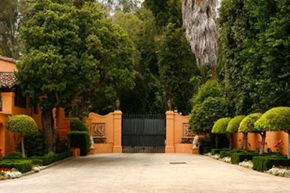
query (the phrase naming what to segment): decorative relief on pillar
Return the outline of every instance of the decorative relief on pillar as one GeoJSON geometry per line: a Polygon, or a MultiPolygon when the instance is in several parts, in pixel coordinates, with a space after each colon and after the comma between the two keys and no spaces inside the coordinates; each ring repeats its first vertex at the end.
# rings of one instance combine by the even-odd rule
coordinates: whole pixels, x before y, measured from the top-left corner
{"type": "Polygon", "coordinates": [[[188,123],[183,123],[183,138],[193,138],[194,136],[193,132],[190,130],[189,125],[188,123]]]}
{"type": "Polygon", "coordinates": [[[105,123],[92,123],[91,128],[91,133],[94,139],[95,138],[106,138],[106,129],[105,125],[106,127],[105,123]]]}

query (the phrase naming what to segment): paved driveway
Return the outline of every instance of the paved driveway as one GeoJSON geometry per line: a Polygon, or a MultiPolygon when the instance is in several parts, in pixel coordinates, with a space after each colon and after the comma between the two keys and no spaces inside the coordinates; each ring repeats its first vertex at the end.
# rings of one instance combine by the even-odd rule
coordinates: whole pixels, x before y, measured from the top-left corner
{"type": "Polygon", "coordinates": [[[253,171],[237,166],[220,162],[204,156],[180,154],[103,154],[85,157],[72,159],[38,173],[14,180],[0,181],[0,192],[3,193],[101,193],[127,193],[134,192],[139,193],[148,192],[164,193],[162,192],[179,193],[221,193],[225,192],[238,193],[290,193],[290,178],[277,177],[253,171]],[[184,164],[170,164],[170,162],[187,162],[184,164]]]}

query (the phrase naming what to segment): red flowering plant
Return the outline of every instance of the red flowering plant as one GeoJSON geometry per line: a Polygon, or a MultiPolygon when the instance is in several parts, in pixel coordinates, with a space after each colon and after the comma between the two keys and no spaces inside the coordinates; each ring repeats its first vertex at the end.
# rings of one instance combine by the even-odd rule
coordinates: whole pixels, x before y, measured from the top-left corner
{"type": "Polygon", "coordinates": [[[274,145],[274,148],[278,151],[276,152],[282,153],[284,143],[281,139],[277,141],[274,145]]]}

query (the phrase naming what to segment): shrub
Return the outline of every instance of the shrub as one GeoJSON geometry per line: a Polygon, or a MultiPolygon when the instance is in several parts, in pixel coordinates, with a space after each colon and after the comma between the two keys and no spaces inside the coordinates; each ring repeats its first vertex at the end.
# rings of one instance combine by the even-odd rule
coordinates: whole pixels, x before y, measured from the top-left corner
{"type": "Polygon", "coordinates": [[[7,154],[4,158],[5,159],[22,159],[22,154],[19,152],[11,152],[7,154]]]}
{"type": "Polygon", "coordinates": [[[217,120],[214,124],[214,125],[212,129],[212,133],[221,134],[226,133],[226,131],[228,124],[231,119],[232,118],[228,118],[229,117],[225,118],[221,118],[217,120]]]}
{"type": "Polygon", "coordinates": [[[239,164],[241,162],[247,160],[245,161],[252,160],[254,156],[258,156],[258,153],[254,152],[238,152],[236,153],[232,153],[231,156],[231,162],[234,164],[239,164]]]}
{"type": "Polygon", "coordinates": [[[224,148],[220,149],[211,149],[211,154],[213,154],[211,155],[220,154],[221,151],[227,151],[231,150],[227,148],[224,148]]]}
{"type": "Polygon", "coordinates": [[[228,111],[228,101],[223,97],[209,97],[205,100],[204,100],[202,104],[195,105],[192,110],[191,115],[191,117],[189,123],[194,132],[200,133],[201,132],[206,132],[206,133],[210,132],[216,120],[223,117],[227,115],[228,111]]]}
{"type": "Polygon", "coordinates": [[[28,160],[20,160],[6,159],[8,160],[4,160],[0,162],[0,168],[14,168],[23,173],[31,170],[32,168],[32,161],[28,160]]]}
{"type": "Polygon", "coordinates": [[[290,107],[276,107],[269,110],[260,117],[255,124],[256,127],[260,130],[279,131],[284,131],[288,132],[288,159],[290,159],[290,107]]]}
{"type": "Polygon", "coordinates": [[[288,159],[284,156],[257,156],[253,158],[253,169],[259,171],[265,171],[270,169],[274,166],[290,166],[290,159],[288,159]]]}
{"type": "Polygon", "coordinates": [[[36,133],[38,132],[37,125],[33,118],[29,116],[25,115],[13,115],[15,116],[11,116],[8,118],[8,122],[7,126],[8,130],[15,132],[17,132],[21,134],[21,143],[22,157],[26,157],[25,153],[24,140],[24,135],[29,134],[36,133]]]}
{"type": "Polygon", "coordinates": [[[73,119],[75,120],[71,120],[70,123],[70,130],[73,131],[88,131],[87,127],[81,120],[73,119]]]}
{"type": "Polygon", "coordinates": [[[71,147],[78,148],[80,148],[80,154],[83,155],[87,155],[90,150],[91,142],[90,137],[88,133],[89,132],[81,131],[72,131],[68,133],[70,134],[69,135],[70,143],[71,147]]]}
{"type": "Polygon", "coordinates": [[[199,152],[201,154],[205,154],[210,152],[211,150],[211,144],[210,139],[206,138],[202,138],[200,139],[199,152]]]}
{"type": "Polygon", "coordinates": [[[43,135],[39,133],[35,133],[37,134],[30,134],[24,137],[24,142],[27,156],[31,156],[44,155],[46,153],[45,148],[45,144],[43,135]]]}
{"type": "Polygon", "coordinates": [[[245,117],[244,115],[238,115],[240,116],[236,116],[230,120],[227,126],[227,127],[226,131],[229,133],[234,133],[238,132],[239,127],[241,122],[245,117]]]}
{"type": "Polygon", "coordinates": [[[65,152],[59,153],[57,154],[53,152],[50,152],[45,155],[41,156],[33,156],[28,159],[34,163],[32,164],[39,165],[48,165],[56,161],[58,161],[68,157],[72,156],[72,152],[70,151],[65,152]]]}
{"type": "Polygon", "coordinates": [[[222,158],[227,157],[231,157],[232,153],[234,153],[243,152],[241,150],[233,149],[231,150],[224,150],[220,151],[220,157],[222,158]]]}

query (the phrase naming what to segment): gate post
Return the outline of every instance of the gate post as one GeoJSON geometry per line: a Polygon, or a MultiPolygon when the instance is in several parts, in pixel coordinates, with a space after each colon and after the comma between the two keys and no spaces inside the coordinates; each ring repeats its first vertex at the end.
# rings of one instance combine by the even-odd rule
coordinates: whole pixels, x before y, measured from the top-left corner
{"type": "Polygon", "coordinates": [[[165,153],[175,153],[174,140],[174,112],[172,111],[167,111],[166,114],[166,142],[165,153]]]}
{"type": "Polygon", "coordinates": [[[122,137],[122,112],[118,110],[117,110],[113,112],[113,134],[114,140],[113,149],[113,153],[122,153],[122,145],[121,141],[122,137]]]}

